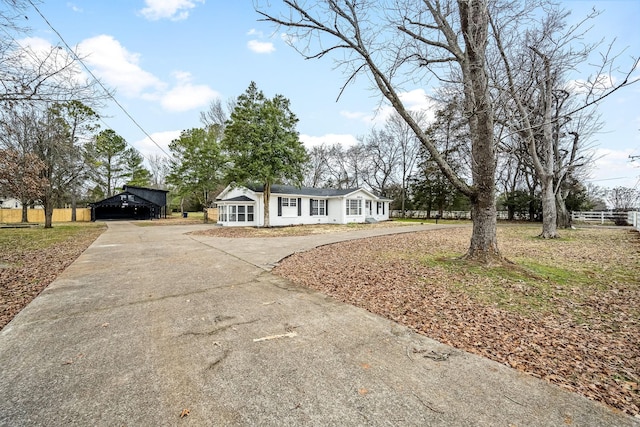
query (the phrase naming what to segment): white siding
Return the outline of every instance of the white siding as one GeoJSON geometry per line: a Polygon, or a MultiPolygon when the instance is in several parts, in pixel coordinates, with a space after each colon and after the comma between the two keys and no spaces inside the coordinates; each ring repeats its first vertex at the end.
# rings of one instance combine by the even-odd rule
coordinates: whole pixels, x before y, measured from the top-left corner
{"type": "MultiPolygon", "coordinates": [[[[271,194],[269,206],[271,226],[281,226],[315,224],[334,224],[363,223],[368,218],[373,218],[378,221],[384,221],[389,219],[389,201],[382,201],[365,190],[357,190],[347,195],[341,196],[325,197],[291,194],[271,194]],[[310,199],[326,200],[326,215],[311,215],[310,199]],[[347,204],[349,200],[359,201],[361,207],[359,212],[350,212],[347,216],[347,204]],[[288,206],[281,206],[281,215],[278,215],[279,209],[279,198],[285,198],[289,200],[288,206]],[[384,204],[384,213],[377,207],[379,202],[384,204]],[[371,210],[367,210],[367,201],[371,202],[371,210]],[[291,198],[295,201],[295,206],[291,206],[291,198]]],[[[244,196],[254,200],[254,219],[252,223],[232,221],[219,221],[220,225],[233,226],[264,226],[264,219],[263,194],[254,192],[244,187],[238,187],[232,188],[228,187],[217,197],[220,199],[229,200],[237,197],[244,196]]],[[[250,204],[252,202],[228,202],[220,201],[218,206],[250,204]]]]}

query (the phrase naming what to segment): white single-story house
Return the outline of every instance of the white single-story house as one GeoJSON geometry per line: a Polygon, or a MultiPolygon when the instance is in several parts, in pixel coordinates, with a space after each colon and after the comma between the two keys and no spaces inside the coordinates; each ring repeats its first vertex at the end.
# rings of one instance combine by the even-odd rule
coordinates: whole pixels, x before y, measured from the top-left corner
{"type": "MultiPolygon", "coordinates": [[[[381,198],[364,189],[330,189],[297,187],[284,185],[272,185],[271,190],[269,217],[271,226],[282,226],[312,224],[339,224],[373,222],[389,220],[389,207],[390,199],[381,198]]],[[[218,209],[218,224],[225,226],[264,226],[264,202],[262,185],[229,185],[216,197],[216,205],[218,209]]]]}

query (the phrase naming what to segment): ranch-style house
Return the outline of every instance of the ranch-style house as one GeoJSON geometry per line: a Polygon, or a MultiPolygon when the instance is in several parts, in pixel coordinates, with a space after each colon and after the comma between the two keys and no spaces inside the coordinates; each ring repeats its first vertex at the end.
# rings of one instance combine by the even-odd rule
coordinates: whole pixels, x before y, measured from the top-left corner
{"type": "MultiPolygon", "coordinates": [[[[271,190],[269,218],[271,226],[283,226],[313,224],[339,224],[373,222],[389,220],[389,207],[390,199],[382,198],[364,189],[332,189],[310,188],[281,185],[272,185],[271,190]]],[[[262,185],[229,185],[216,197],[216,205],[218,209],[218,224],[225,226],[264,226],[264,202],[262,185]]]]}

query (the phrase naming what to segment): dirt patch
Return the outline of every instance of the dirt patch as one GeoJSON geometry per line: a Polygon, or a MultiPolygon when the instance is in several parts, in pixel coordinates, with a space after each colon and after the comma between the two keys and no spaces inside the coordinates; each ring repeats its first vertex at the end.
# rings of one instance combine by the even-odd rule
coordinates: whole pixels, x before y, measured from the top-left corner
{"type": "Polygon", "coordinates": [[[492,359],[633,415],[639,414],[640,340],[640,238],[637,232],[622,230],[579,230],[562,232],[564,238],[552,241],[536,240],[538,229],[510,226],[499,229],[499,241],[504,255],[517,264],[518,268],[498,267],[487,269],[452,259],[466,251],[470,237],[468,229],[453,229],[387,236],[326,246],[286,258],[273,272],[295,282],[406,325],[418,332],[458,348],[492,359]]]}

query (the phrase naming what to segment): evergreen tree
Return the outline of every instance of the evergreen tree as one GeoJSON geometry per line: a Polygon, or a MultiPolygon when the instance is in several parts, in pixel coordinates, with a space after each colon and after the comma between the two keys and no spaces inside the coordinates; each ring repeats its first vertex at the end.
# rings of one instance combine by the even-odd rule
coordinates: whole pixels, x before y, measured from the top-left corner
{"type": "Polygon", "coordinates": [[[251,82],[244,94],[240,95],[226,127],[223,145],[230,157],[230,167],[228,171],[228,179],[239,183],[258,182],[263,185],[264,205],[264,226],[269,227],[269,203],[272,185],[286,180],[300,184],[303,179],[303,170],[308,157],[305,149],[300,141],[296,127],[298,119],[290,109],[290,101],[280,94],[271,99],[266,98],[262,92],[258,90],[255,83],[251,82]]]}

